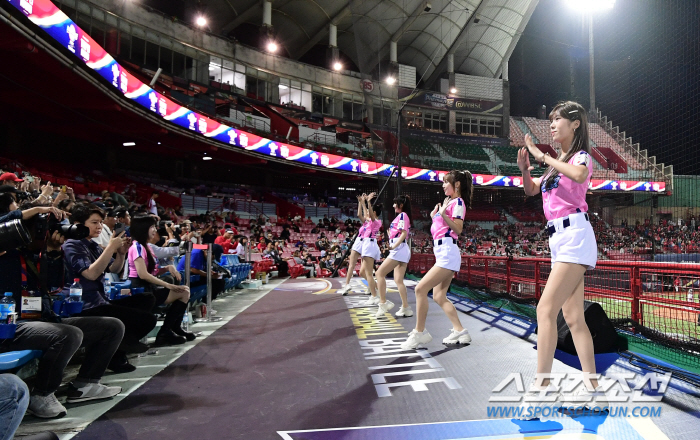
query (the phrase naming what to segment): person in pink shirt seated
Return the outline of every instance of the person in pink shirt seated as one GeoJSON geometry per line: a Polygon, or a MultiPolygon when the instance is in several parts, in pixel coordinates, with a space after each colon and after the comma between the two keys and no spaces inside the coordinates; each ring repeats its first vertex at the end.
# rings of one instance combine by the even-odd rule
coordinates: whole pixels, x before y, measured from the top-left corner
{"type": "MultiPolygon", "coordinates": [[[[518,165],[522,173],[524,191],[529,197],[542,192],[544,212],[548,221],[547,228],[551,253],[551,270],[537,307],[538,336],[537,341],[537,378],[529,391],[529,395],[557,394],[557,388],[549,382],[557,341],[557,317],[561,310],[570,329],[584,376],[583,385],[574,396],[564,396],[561,401],[584,402],[586,407],[603,411],[610,406],[604,392],[598,385],[592,338],[584,317],[584,275],[586,270],[595,268],[597,260],[597,247],[595,235],[587,212],[586,194],[593,171],[586,111],[580,104],[569,101],[556,105],[549,115],[552,141],[561,144],[561,150],[557,158],[544,153],[537,148],[529,134],[525,138],[526,146],[518,152],[518,165]],[[538,162],[549,165],[542,178],[531,178],[530,154],[538,162]]],[[[522,405],[524,414],[532,414],[539,403],[526,399],[522,405]]]]}
{"type": "Polygon", "coordinates": [[[130,232],[134,241],[128,252],[128,275],[133,287],[143,287],[145,291],[153,294],[156,300],[154,305],[170,304],[164,322],[156,337],[156,345],[172,345],[181,344],[196,339],[195,335],[182,330],[181,323],[186,312],[190,293],[189,287],[185,285],[179,285],[181,275],[174,266],[159,268],[157,261],[148,243],[154,240],[157,234],[155,217],[148,215],[133,217],[131,224],[130,232]],[[157,277],[166,271],[170,272],[178,284],[172,284],[157,277]]]}
{"type": "Polygon", "coordinates": [[[409,234],[411,225],[408,213],[411,212],[410,198],[404,194],[395,198],[393,207],[397,215],[390,225],[389,236],[389,255],[376,272],[379,297],[379,302],[376,317],[380,317],[386,313],[394,307],[394,303],[386,299],[386,277],[393,269],[394,279],[400,294],[402,305],[396,315],[398,317],[411,317],[413,313],[408,302],[406,288],[403,282],[408,263],[411,257],[411,251],[406,241],[409,234]]]}
{"type": "Polygon", "coordinates": [[[433,249],[436,260],[435,265],[428,271],[415,288],[417,316],[415,329],[410,333],[408,339],[400,346],[404,350],[411,350],[432,341],[432,337],[425,327],[429,305],[428,298],[428,293],[432,288],[434,301],[439,304],[452,323],[453,327],[450,335],[443,339],[443,344],[467,344],[471,342],[471,338],[468,332],[462,325],[455,307],[447,297],[447,292],[455,273],[459,272],[461,264],[461,257],[458,245],[458,237],[463,229],[463,221],[466,209],[471,208],[473,189],[472,174],[468,171],[462,171],[452,170],[443,177],[443,190],[446,197],[442,204],[437,204],[431,214],[432,220],[431,232],[433,240],[433,249]]]}

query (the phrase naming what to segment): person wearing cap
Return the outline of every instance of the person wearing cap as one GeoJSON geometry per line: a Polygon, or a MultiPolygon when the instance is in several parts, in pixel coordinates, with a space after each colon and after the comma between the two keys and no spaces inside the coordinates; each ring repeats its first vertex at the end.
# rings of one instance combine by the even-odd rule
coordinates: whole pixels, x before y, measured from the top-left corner
{"type": "Polygon", "coordinates": [[[10,185],[16,188],[18,188],[20,183],[23,182],[23,179],[18,178],[16,174],[11,172],[7,172],[0,175],[0,183],[3,185],[10,185]]]}
{"type": "Polygon", "coordinates": [[[222,236],[217,237],[214,243],[220,245],[223,249],[223,253],[226,254],[232,253],[235,249],[233,243],[233,232],[231,229],[227,229],[222,236]]]}

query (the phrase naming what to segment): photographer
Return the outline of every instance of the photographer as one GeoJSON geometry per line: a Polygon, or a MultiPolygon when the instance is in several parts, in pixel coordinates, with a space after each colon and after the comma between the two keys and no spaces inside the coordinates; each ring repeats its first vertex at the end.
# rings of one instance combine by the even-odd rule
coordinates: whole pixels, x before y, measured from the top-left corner
{"type": "MultiPolygon", "coordinates": [[[[10,215],[30,221],[24,224],[25,228],[33,228],[35,234],[32,243],[19,249],[9,249],[0,256],[0,290],[12,293],[18,308],[19,322],[13,339],[0,340],[0,352],[24,350],[39,350],[43,351],[29,405],[29,412],[40,418],[52,418],[66,415],[66,409],[56,398],[54,393],[61,384],[64,369],[75,352],[82,346],[86,349],[84,360],[77,377],[69,387],[67,402],[71,403],[110,398],[121,392],[121,387],[109,387],[99,383],[122,339],[124,327],[119,320],[108,318],[88,318],[74,317],[61,319],[53,313],[47,286],[64,286],[64,263],[61,245],[64,239],[58,230],[53,231],[50,236],[36,236],[36,230],[43,230],[38,222],[52,223],[49,218],[36,216],[41,213],[50,213],[56,216],[55,221],[61,220],[64,213],[51,207],[36,207],[19,211],[12,192],[2,192],[0,196],[0,216],[10,215]],[[37,298],[28,306],[24,306],[22,299],[37,298]]],[[[4,244],[4,235],[0,240],[0,245],[4,244]]]]}
{"type": "Polygon", "coordinates": [[[156,318],[151,312],[155,303],[155,297],[149,293],[138,294],[122,299],[110,301],[104,290],[103,280],[105,271],[108,270],[112,273],[120,273],[124,265],[125,256],[131,244],[131,240],[122,233],[113,237],[104,251],[91,238],[99,236],[105,214],[100,208],[94,205],[77,205],[72,212],[72,220],[74,224],[81,224],[89,228],[89,237],[80,240],[68,239],[63,246],[67,267],[72,278],[78,278],[82,286],[84,307],[81,316],[101,316],[117,318],[124,324],[125,330],[122,344],[113,358],[109,368],[114,371],[133,371],[134,367],[129,363],[125,353],[143,353],[149,348],[139,341],[156,326],[156,318]]]}

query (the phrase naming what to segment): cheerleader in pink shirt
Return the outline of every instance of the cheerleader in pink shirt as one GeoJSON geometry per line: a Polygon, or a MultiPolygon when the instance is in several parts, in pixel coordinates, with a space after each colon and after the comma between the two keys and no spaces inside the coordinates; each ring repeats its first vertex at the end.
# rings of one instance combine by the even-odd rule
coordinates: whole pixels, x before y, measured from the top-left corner
{"type": "Polygon", "coordinates": [[[393,207],[397,216],[391,224],[389,232],[390,246],[390,253],[376,272],[379,301],[376,317],[380,317],[389,311],[394,307],[394,303],[386,299],[386,276],[393,270],[394,277],[402,302],[402,306],[396,314],[397,317],[409,317],[414,315],[408,303],[406,287],[403,282],[408,263],[411,257],[411,251],[407,241],[411,225],[408,213],[411,212],[410,197],[403,195],[395,198],[393,207]]]}
{"type": "Polygon", "coordinates": [[[382,205],[378,203],[371,207],[371,201],[376,195],[374,192],[367,196],[363,196],[364,203],[360,202],[363,206],[362,216],[360,218],[364,220],[365,229],[360,238],[362,242],[360,275],[366,280],[371,296],[363,305],[366,306],[372,306],[380,304],[373,275],[375,261],[381,258],[380,250],[377,244],[376,239],[382,226],[382,222],[378,217],[381,215],[382,205]]]}
{"type": "Polygon", "coordinates": [[[457,242],[463,228],[463,221],[466,209],[471,208],[473,189],[472,176],[470,172],[453,170],[446,174],[443,179],[443,188],[446,198],[442,204],[437,204],[431,214],[432,220],[431,232],[434,243],[435,264],[426,274],[415,288],[417,314],[416,325],[405,342],[400,346],[404,350],[411,350],[431,341],[432,337],[425,328],[429,303],[427,298],[429,290],[433,289],[433,300],[439,304],[452,323],[453,327],[451,334],[442,340],[444,344],[467,344],[471,342],[471,338],[468,332],[462,325],[455,307],[447,297],[447,292],[455,273],[460,270],[461,262],[461,257],[457,242]]]}
{"type": "MultiPolygon", "coordinates": [[[[557,340],[557,317],[560,310],[569,326],[584,375],[584,386],[579,389],[577,395],[562,398],[563,402],[569,400],[583,402],[591,409],[596,408],[602,411],[608,408],[608,402],[602,389],[598,387],[592,338],[584,317],[584,275],[587,269],[593,269],[597,261],[597,244],[587,211],[586,195],[593,169],[589,143],[588,127],[586,111],[580,104],[569,101],[558,104],[550,113],[552,140],[561,144],[561,151],[556,158],[543,153],[535,146],[530,135],[526,135],[526,147],[518,152],[518,166],[522,172],[524,192],[530,196],[542,193],[551,253],[551,271],[537,307],[538,336],[537,341],[537,380],[530,389],[532,395],[556,394],[556,388],[549,382],[557,340]],[[542,178],[531,178],[529,153],[538,161],[549,166],[542,178]]],[[[525,400],[522,407],[535,407],[539,403],[525,400]]]]}
{"type": "MultiPolygon", "coordinates": [[[[345,285],[337,292],[343,295],[347,295],[351,288],[350,282],[353,276],[356,265],[358,260],[361,256],[362,248],[362,236],[364,235],[365,231],[369,225],[365,222],[360,228],[351,248],[351,252],[349,256],[349,263],[346,276],[345,285]]],[[[358,201],[358,209],[357,216],[362,219],[364,210],[364,199],[367,195],[363,194],[357,197],[358,201]]]]}

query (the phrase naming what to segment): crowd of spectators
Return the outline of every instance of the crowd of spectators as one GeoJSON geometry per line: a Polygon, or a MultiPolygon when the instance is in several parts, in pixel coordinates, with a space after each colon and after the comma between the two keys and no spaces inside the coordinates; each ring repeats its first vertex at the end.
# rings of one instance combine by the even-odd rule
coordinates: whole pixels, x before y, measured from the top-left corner
{"type": "MultiPolygon", "coordinates": [[[[85,349],[78,375],[68,386],[65,402],[71,404],[112,398],[121,392],[121,387],[102,384],[101,379],[107,370],[117,373],[133,372],[136,367],[129,362],[129,355],[146,352],[149,347],[142,339],[156,327],[158,314],[165,316],[154,345],[179,345],[197,337],[180,327],[188,306],[189,288],[182,282],[181,267],[175,268],[174,260],[182,254],[187,242],[213,244],[212,252],[218,257],[225,252],[245,257],[247,239],[236,232],[237,217],[232,213],[185,217],[177,208],[166,209],[158,205],[158,192],[153,191],[146,200],[138,200],[130,185],[120,192],[106,190],[95,196],[78,195],[68,186],[56,186],[37,175],[0,170],[0,225],[6,226],[0,235],[0,292],[11,292],[17,308],[15,337],[0,340],[0,353],[25,350],[42,350],[32,391],[13,375],[0,375],[0,396],[16,396],[12,415],[0,414],[1,425],[11,427],[10,438],[26,411],[39,418],[54,418],[66,415],[67,411],[55,394],[62,382],[65,367],[79,348],[85,349]],[[54,312],[53,302],[65,297],[74,279],[82,286],[82,311],[63,318],[54,312]],[[143,292],[116,299],[105,288],[108,283],[129,280],[133,288],[142,288],[143,292]]],[[[205,251],[195,250],[192,254],[192,273],[206,276],[205,251]]],[[[223,290],[225,270],[212,273],[214,297],[223,290]]]]}

